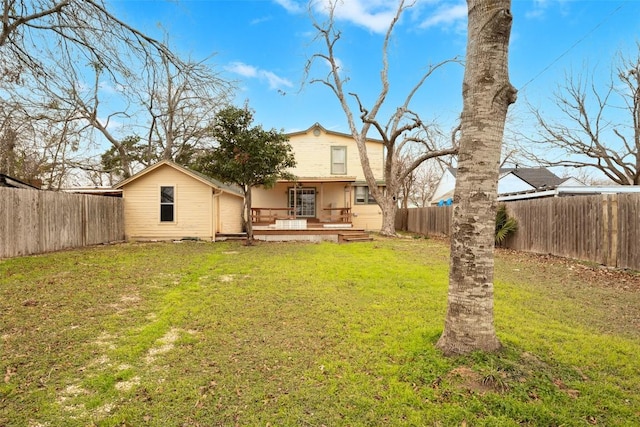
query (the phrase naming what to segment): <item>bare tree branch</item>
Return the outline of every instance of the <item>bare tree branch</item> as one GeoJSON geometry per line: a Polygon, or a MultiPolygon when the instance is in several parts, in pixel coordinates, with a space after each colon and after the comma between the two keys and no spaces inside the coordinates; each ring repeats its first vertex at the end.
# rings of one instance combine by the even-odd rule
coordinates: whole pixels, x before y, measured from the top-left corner
{"type": "Polygon", "coordinates": [[[604,89],[600,89],[590,76],[567,75],[565,83],[553,96],[565,121],[546,118],[539,109],[530,108],[537,122],[537,136],[526,138],[533,146],[526,155],[531,159],[545,166],[559,166],[594,169],[599,171],[614,182],[621,185],[640,185],[640,77],[640,44],[637,44],[638,53],[631,59],[620,54],[611,74],[610,82],[604,89]],[[562,158],[550,158],[548,154],[540,155],[538,148],[544,149],[548,152],[561,154],[562,158]],[[621,111],[626,113],[626,121],[616,123],[621,111]]]}
{"type": "Polygon", "coordinates": [[[344,77],[336,53],[336,45],[342,34],[336,27],[335,13],[340,1],[331,0],[327,9],[328,19],[322,24],[318,23],[310,9],[313,25],[317,32],[316,40],[322,43],[324,51],[313,54],[307,62],[305,69],[305,80],[309,77],[314,64],[329,67],[330,71],[324,78],[309,78],[310,83],[321,83],[332,90],[345,114],[350,132],[356,142],[362,167],[370,192],[379,204],[383,214],[382,234],[395,236],[394,221],[396,207],[396,196],[400,193],[403,180],[408,179],[415,168],[428,159],[455,153],[457,148],[433,149],[421,139],[430,132],[433,125],[426,125],[416,112],[410,109],[411,101],[427,79],[437,70],[449,63],[460,62],[456,59],[446,60],[430,67],[408,93],[403,102],[388,119],[385,124],[377,118],[387,99],[391,89],[389,74],[389,48],[392,35],[403,13],[416,3],[399,0],[393,17],[387,28],[382,44],[380,78],[380,89],[372,105],[366,105],[357,93],[345,91],[345,86],[349,79],[344,77]],[[379,188],[369,162],[367,143],[369,132],[374,128],[385,148],[384,177],[386,188],[379,188]],[[401,162],[402,152],[409,151],[410,147],[421,146],[425,151],[420,153],[410,162],[401,162]],[[351,98],[355,101],[360,124],[358,124],[350,103],[351,98]]]}

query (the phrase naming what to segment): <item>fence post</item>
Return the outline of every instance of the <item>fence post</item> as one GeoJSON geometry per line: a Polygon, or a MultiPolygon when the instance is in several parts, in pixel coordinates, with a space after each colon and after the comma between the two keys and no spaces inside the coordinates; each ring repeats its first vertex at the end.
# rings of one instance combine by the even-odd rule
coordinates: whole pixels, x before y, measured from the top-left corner
{"type": "Polygon", "coordinates": [[[604,250],[602,263],[607,266],[613,267],[617,267],[618,239],[618,199],[617,194],[608,195],[604,194],[602,196],[602,207],[603,227],[602,225],[603,246],[604,250]]]}
{"type": "Polygon", "coordinates": [[[611,257],[609,265],[613,267],[617,267],[618,261],[618,224],[619,220],[618,215],[618,194],[614,194],[609,197],[611,197],[611,227],[610,231],[611,257]]]}

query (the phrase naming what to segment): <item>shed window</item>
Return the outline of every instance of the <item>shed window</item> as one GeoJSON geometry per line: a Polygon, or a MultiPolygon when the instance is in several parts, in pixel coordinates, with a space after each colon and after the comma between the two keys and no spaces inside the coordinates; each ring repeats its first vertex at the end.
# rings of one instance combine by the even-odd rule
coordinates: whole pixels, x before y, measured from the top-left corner
{"type": "Polygon", "coordinates": [[[174,222],[175,196],[174,186],[161,186],[160,195],[160,222],[174,222]]]}
{"type": "Polygon", "coordinates": [[[347,174],[346,161],[346,147],[342,146],[332,146],[331,149],[331,174],[347,174]]]}

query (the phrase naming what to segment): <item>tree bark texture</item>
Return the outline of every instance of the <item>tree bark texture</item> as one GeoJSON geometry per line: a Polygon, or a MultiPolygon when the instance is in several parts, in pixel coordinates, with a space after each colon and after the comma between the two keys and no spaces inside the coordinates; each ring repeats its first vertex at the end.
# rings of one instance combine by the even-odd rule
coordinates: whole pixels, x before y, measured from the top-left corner
{"type": "Polygon", "coordinates": [[[510,0],[468,0],[468,37],[465,73],[463,83],[463,111],[461,119],[461,135],[453,210],[448,300],[444,331],[436,346],[448,355],[464,354],[474,351],[495,351],[502,347],[495,333],[493,307],[494,243],[497,185],[503,132],[508,108],[516,99],[516,89],[509,83],[508,68],[508,49],[512,19],[510,11],[510,0]]]}
{"type": "Polygon", "coordinates": [[[247,237],[247,244],[251,244],[254,238],[253,232],[252,213],[251,211],[252,207],[252,189],[250,186],[246,186],[246,190],[244,193],[244,214],[242,218],[242,221],[246,231],[247,237]]]}

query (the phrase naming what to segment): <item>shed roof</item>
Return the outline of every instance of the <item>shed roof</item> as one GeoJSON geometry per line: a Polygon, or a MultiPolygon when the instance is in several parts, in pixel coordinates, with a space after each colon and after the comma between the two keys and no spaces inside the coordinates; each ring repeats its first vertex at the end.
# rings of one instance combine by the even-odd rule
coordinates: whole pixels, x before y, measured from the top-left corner
{"type": "Polygon", "coordinates": [[[134,175],[122,181],[114,186],[115,189],[120,189],[133,181],[161,167],[166,165],[186,174],[199,181],[214,188],[216,188],[231,194],[243,197],[241,189],[235,185],[226,184],[216,179],[193,170],[169,160],[164,160],[148,167],[134,175]]]}

